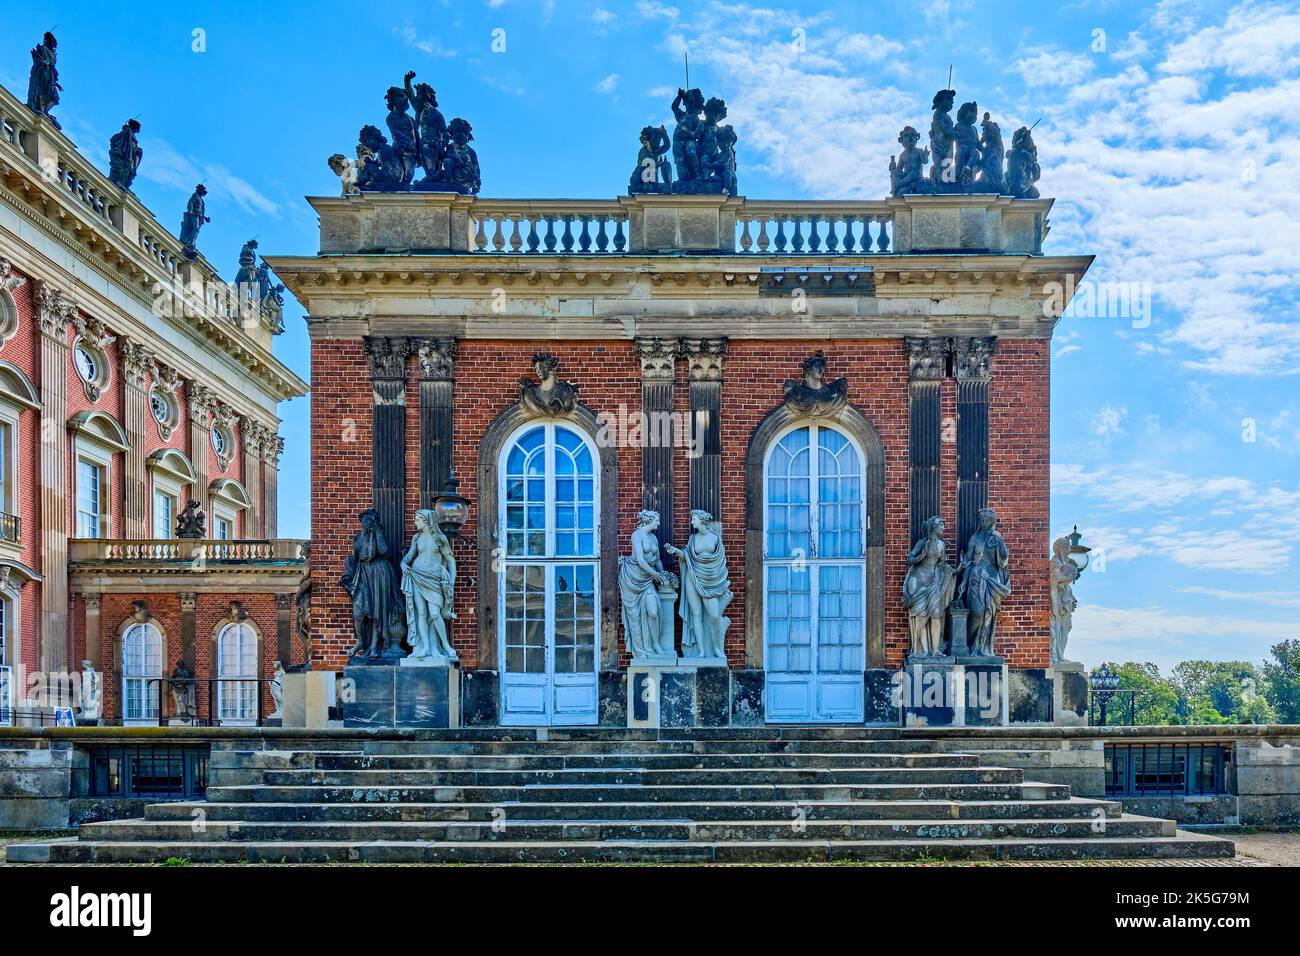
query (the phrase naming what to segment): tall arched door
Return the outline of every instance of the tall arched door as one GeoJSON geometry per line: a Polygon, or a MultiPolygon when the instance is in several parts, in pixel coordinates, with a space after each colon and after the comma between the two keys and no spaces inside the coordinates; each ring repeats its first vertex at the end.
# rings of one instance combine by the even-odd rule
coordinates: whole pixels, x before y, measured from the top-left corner
{"type": "Polygon", "coordinates": [[[862,722],[864,718],[866,551],[863,454],[841,430],[825,424],[805,424],[787,431],[769,448],[764,473],[764,640],[766,719],[770,722],[862,722]]]}
{"type": "Polygon", "coordinates": [[[509,725],[588,725],[597,723],[599,641],[599,494],[596,450],[582,434],[564,424],[547,422],[527,425],[505,444],[500,465],[501,552],[499,563],[501,682],[501,723],[509,725]]]}
{"type": "Polygon", "coordinates": [[[159,686],[163,673],[163,645],[161,631],[152,623],[133,623],[123,632],[121,648],[122,668],[122,704],[121,713],[123,724],[157,724],[159,717],[159,686]]]}
{"type": "Polygon", "coordinates": [[[217,642],[217,697],[220,725],[256,725],[258,715],[258,644],[256,631],[246,623],[230,623],[221,629],[217,642]]]}

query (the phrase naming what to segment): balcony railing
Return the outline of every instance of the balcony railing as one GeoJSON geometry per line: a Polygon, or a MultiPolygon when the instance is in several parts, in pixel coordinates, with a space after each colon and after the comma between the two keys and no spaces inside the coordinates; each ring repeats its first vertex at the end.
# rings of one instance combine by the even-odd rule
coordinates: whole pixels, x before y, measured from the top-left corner
{"type": "Polygon", "coordinates": [[[0,511],[0,540],[14,544],[21,544],[21,519],[17,516],[0,511]]]}
{"type": "Polygon", "coordinates": [[[189,564],[199,567],[206,564],[256,563],[300,563],[304,561],[306,540],[297,539],[209,540],[208,539],[74,539],[69,542],[69,559],[71,564],[111,562],[142,564],[189,564]]]}
{"type": "Polygon", "coordinates": [[[10,666],[0,664],[0,726],[12,726],[13,722],[12,691],[12,671],[10,666]]]}

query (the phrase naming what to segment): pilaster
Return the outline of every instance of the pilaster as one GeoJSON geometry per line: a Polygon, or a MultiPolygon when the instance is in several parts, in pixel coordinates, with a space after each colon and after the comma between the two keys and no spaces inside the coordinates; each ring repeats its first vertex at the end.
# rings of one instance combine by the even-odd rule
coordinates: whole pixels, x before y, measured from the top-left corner
{"type": "Polygon", "coordinates": [[[211,416],[216,403],[215,394],[208,388],[192,380],[185,384],[190,424],[190,454],[195,474],[195,481],[191,497],[198,502],[205,515],[209,532],[211,532],[212,517],[208,498],[209,472],[209,454],[211,435],[211,416]]]}
{"type": "Polygon", "coordinates": [[[941,382],[945,375],[948,346],[948,339],[933,337],[904,337],[909,369],[909,433],[908,444],[910,531],[909,546],[922,536],[924,523],[929,517],[940,514],[941,498],[941,382]]]}
{"type": "Polygon", "coordinates": [[[692,447],[697,452],[690,460],[690,509],[707,511],[716,519],[721,519],[721,422],[720,418],[723,368],[728,343],[726,338],[685,339],[681,339],[681,349],[688,362],[689,397],[692,427],[692,447]]]}
{"type": "Polygon", "coordinates": [[[978,512],[988,504],[989,423],[988,408],[992,358],[997,346],[997,337],[961,337],[954,341],[957,399],[957,536],[958,555],[964,553],[967,542],[976,529],[978,512]]]}
{"type": "Polygon", "coordinates": [[[441,492],[452,470],[454,364],[458,349],[455,338],[424,338],[415,341],[421,373],[419,391],[420,468],[419,508],[432,509],[434,500],[441,492]]]}
{"type": "Polygon", "coordinates": [[[47,674],[67,671],[67,537],[67,477],[68,473],[67,394],[68,325],[76,310],[67,294],[38,279],[34,290],[40,330],[40,457],[41,477],[40,538],[42,583],[41,590],[42,615],[38,633],[38,666],[47,674]]]}
{"type": "Polygon", "coordinates": [[[124,520],[123,533],[126,538],[149,538],[149,516],[146,462],[146,438],[145,431],[149,413],[147,378],[155,360],[154,354],[138,343],[124,338],[120,344],[123,366],[123,405],[124,425],[130,445],[124,459],[124,520]]]}
{"type": "Polygon", "coordinates": [[[374,506],[379,514],[383,531],[388,541],[390,557],[395,563],[403,552],[402,545],[406,537],[405,527],[406,445],[405,429],[406,409],[406,362],[413,349],[409,339],[368,336],[363,343],[370,367],[373,401],[372,416],[372,491],[374,506]]]}
{"type": "Polygon", "coordinates": [[[661,521],[656,533],[660,546],[661,557],[671,568],[671,559],[663,549],[671,540],[674,523],[674,448],[677,440],[673,432],[674,386],[678,342],[654,338],[636,338],[634,344],[641,368],[642,409],[644,416],[642,463],[643,508],[659,513],[661,521]]]}

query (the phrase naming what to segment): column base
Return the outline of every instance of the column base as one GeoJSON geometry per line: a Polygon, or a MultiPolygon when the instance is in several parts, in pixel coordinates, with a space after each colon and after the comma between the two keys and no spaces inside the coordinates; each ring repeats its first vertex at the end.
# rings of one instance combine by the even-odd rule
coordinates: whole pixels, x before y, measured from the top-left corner
{"type": "Polygon", "coordinates": [[[900,696],[904,727],[921,727],[1005,726],[1008,722],[1007,668],[1004,663],[951,663],[925,658],[910,658],[904,668],[900,696]]]}

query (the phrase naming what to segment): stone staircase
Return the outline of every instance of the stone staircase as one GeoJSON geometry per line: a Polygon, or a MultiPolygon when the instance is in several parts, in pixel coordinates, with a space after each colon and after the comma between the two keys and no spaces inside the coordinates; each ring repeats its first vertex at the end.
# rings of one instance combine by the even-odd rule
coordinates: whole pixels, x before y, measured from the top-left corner
{"type": "Polygon", "coordinates": [[[419,732],[402,738],[330,736],[214,741],[207,801],[149,805],[143,819],[84,824],[76,837],[8,846],[9,863],[139,863],[183,859],[193,863],[782,863],[893,860],[1046,860],[1233,857],[1232,841],[1176,830],[1172,822],[1123,814],[1117,802],[1071,796],[1069,787],[1024,781],[1022,770],[995,767],[977,753],[942,752],[935,740],[904,738],[898,731],[785,729],[778,731],[682,731],[674,735],[629,731],[419,732]]]}

